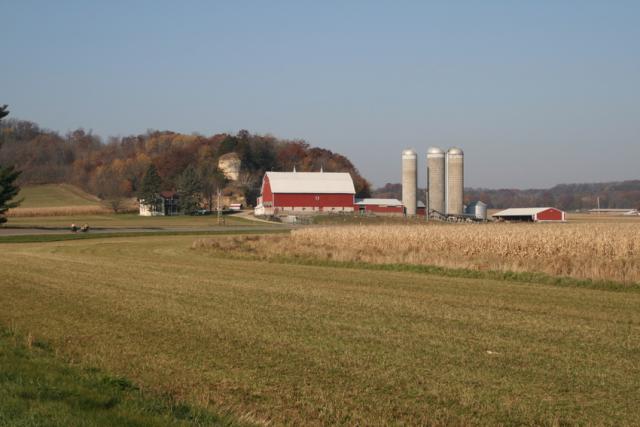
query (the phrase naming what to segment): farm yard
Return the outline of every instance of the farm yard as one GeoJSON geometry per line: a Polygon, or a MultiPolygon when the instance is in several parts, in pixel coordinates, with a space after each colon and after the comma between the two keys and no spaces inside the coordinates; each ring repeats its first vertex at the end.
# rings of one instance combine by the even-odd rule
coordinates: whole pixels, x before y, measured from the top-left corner
{"type": "MultiPolygon", "coordinates": [[[[358,268],[367,259],[346,266],[297,264],[263,256],[262,244],[282,250],[286,237],[253,238],[235,237],[240,248],[250,242],[257,245],[250,259],[226,248],[231,238],[218,237],[205,240],[191,236],[154,236],[65,242],[0,244],[0,325],[44,343],[61,359],[81,368],[94,367],[116,377],[126,378],[150,396],[164,396],[213,413],[232,413],[239,423],[315,425],[340,424],[381,425],[392,421],[402,424],[522,424],[537,425],[592,424],[637,425],[640,421],[637,399],[640,395],[640,293],[636,286],[588,289],[577,284],[563,287],[541,283],[456,277],[407,271],[387,271],[358,268]],[[211,242],[219,239],[226,254],[211,248],[211,242]]],[[[291,236],[297,246],[323,235],[332,240],[349,230],[338,227],[297,230],[291,236]]],[[[450,224],[447,229],[459,235],[461,231],[450,224]]],[[[571,225],[562,225],[556,229],[572,231],[571,225]]],[[[536,224],[531,230],[549,231],[536,224]]]]}

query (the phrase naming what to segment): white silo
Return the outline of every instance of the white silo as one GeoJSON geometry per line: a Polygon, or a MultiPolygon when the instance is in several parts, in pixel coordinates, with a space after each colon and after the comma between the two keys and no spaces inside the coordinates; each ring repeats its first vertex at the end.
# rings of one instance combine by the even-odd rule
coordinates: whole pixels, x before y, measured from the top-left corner
{"type": "Polygon", "coordinates": [[[411,149],[407,149],[402,152],[402,200],[407,216],[415,216],[417,208],[417,155],[415,151],[411,149]]]}
{"type": "Polygon", "coordinates": [[[441,149],[437,147],[430,147],[427,152],[427,193],[428,205],[427,207],[429,211],[435,211],[441,214],[445,214],[445,152],[441,149]]]}
{"type": "Polygon", "coordinates": [[[463,206],[464,190],[464,155],[461,149],[455,147],[448,149],[447,156],[447,186],[446,203],[447,209],[446,213],[452,215],[459,215],[463,214],[464,204],[463,206]]]}

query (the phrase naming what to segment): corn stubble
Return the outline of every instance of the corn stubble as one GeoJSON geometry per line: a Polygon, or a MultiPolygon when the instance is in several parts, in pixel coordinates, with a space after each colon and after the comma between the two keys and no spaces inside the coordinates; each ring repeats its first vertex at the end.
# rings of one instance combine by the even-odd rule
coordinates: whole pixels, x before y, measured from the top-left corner
{"type": "Polygon", "coordinates": [[[295,230],[288,236],[238,237],[223,239],[209,239],[196,242],[194,247],[208,247],[239,252],[248,252],[263,258],[271,258],[280,256],[338,261],[383,264],[410,264],[498,271],[537,272],[580,279],[605,280],[633,283],[640,282],[640,226],[630,223],[608,223],[584,224],[490,224],[388,225],[324,227],[295,230]]]}

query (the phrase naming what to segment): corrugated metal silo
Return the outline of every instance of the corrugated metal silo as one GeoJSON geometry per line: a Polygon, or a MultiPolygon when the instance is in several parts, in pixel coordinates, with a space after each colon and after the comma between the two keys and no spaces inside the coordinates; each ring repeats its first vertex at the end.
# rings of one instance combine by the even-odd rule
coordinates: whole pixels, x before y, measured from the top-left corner
{"type": "Polygon", "coordinates": [[[480,201],[476,201],[469,204],[466,208],[466,214],[471,215],[475,218],[481,220],[487,220],[487,206],[484,202],[480,201]]]}
{"type": "Polygon", "coordinates": [[[447,158],[447,214],[458,215],[463,214],[464,180],[464,155],[461,149],[455,147],[448,149],[447,158]]]}
{"type": "Polygon", "coordinates": [[[405,207],[407,215],[411,216],[416,215],[417,203],[417,155],[415,151],[411,149],[407,149],[402,152],[402,202],[405,207]]]}
{"type": "Polygon", "coordinates": [[[445,152],[441,149],[437,147],[430,147],[427,152],[427,173],[428,209],[444,214],[445,212],[445,152]]]}

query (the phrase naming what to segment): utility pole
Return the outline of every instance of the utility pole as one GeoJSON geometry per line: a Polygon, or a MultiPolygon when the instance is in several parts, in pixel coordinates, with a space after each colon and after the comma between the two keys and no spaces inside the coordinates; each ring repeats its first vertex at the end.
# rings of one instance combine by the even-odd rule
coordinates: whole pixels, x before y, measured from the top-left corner
{"type": "Polygon", "coordinates": [[[221,191],[219,187],[217,190],[217,222],[219,226],[221,223],[221,215],[222,213],[220,203],[221,195],[221,191]]]}

